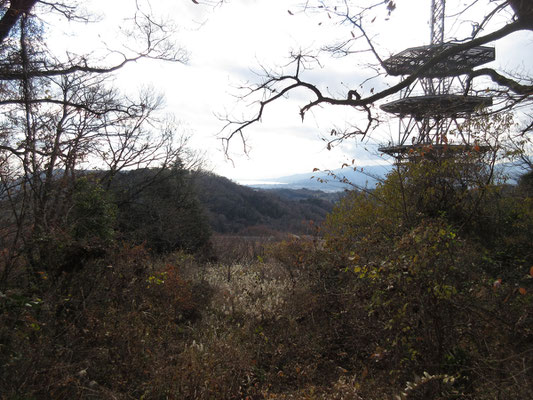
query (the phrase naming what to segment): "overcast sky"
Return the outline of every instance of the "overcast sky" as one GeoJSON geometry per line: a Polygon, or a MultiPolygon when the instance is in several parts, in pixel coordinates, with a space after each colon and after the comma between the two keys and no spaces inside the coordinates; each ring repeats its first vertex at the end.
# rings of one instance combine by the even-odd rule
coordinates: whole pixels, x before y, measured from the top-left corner
{"type": "MultiPolygon", "coordinates": [[[[148,61],[129,66],[119,73],[118,84],[130,91],[144,85],[152,85],[165,95],[166,110],[172,113],[181,121],[183,130],[192,135],[192,146],[205,151],[214,172],[238,181],[270,178],[321,169],[337,168],[347,160],[355,159],[358,166],[384,162],[375,150],[376,144],[386,142],[397,128],[396,124],[383,124],[379,131],[363,143],[350,140],[328,152],[322,139],[335,127],[343,128],[362,118],[352,110],[332,107],[314,110],[302,123],[298,108],[312,98],[303,92],[297,92],[288,99],[283,99],[267,110],[261,123],[250,127],[245,133],[251,150],[248,157],[242,154],[240,141],[236,140],[231,144],[233,163],[225,160],[218,134],[223,124],[216,115],[254,111],[236,100],[237,87],[248,81],[257,82],[261,79],[253,73],[262,65],[272,68],[284,65],[291,50],[312,49],[336,40],[349,39],[350,29],[345,26],[334,26],[326,14],[298,13],[300,0],[233,0],[216,9],[186,1],[151,0],[154,13],[168,16],[177,26],[177,41],[189,51],[189,63],[181,64],[148,61]]],[[[397,9],[388,20],[383,8],[376,16],[376,20],[370,28],[378,44],[378,50],[385,56],[407,48],[429,43],[429,28],[430,0],[399,0],[397,9]]],[[[65,44],[74,45],[79,53],[94,48],[96,41],[112,42],[117,30],[133,1],[92,0],[86,3],[89,10],[100,10],[103,19],[102,23],[75,28],[76,36],[64,37],[71,28],[55,29],[56,39],[61,37],[65,44]]],[[[309,72],[308,77],[333,94],[344,93],[347,87],[355,87],[373,73],[363,65],[368,61],[363,55],[343,59],[323,58],[322,67],[309,72]]],[[[499,64],[510,70],[531,70],[532,38],[530,32],[516,35],[497,44],[496,52],[499,64]]],[[[467,17],[456,23],[447,22],[447,37],[460,37],[472,27],[467,17]]],[[[449,0],[447,5],[450,16],[461,2],[449,0]]],[[[366,85],[378,88],[387,82],[371,81],[366,85]]]]}

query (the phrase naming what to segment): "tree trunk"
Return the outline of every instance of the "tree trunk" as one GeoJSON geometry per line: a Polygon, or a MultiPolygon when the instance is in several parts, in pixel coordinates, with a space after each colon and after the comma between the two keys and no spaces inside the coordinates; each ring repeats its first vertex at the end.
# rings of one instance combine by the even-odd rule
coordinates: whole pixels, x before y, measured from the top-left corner
{"type": "Polygon", "coordinates": [[[30,11],[37,1],[38,0],[12,0],[9,7],[5,13],[0,20],[0,44],[8,37],[9,33],[20,17],[21,15],[26,14],[30,11]]]}

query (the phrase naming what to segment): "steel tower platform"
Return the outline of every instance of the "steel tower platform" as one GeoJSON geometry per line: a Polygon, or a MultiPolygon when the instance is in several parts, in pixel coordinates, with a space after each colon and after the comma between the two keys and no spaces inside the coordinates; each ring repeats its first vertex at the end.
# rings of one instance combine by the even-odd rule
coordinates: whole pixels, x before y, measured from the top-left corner
{"type": "Polygon", "coordinates": [[[398,138],[396,142],[380,147],[379,151],[400,159],[416,154],[434,152],[442,153],[448,150],[452,153],[459,151],[485,150],[489,147],[470,143],[470,136],[461,134],[457,142],[449,136],[450,131],[463,120],[474,115],[484,108],[492,105],[492,97],[476,96],[466,92],[465,75],[478,66],[495,60],[495,48],[484,46],[469,48],[463,43],[444,42],[444,28],[445,0],[431,0],[431,33],[429,45],[409,48],[391,57],[383,62],[383,66],[388,74],[394,76],[417,75],[417,80],[400,93],[400,98],[381,105],[381,109],[400,118],[398,138]]]}

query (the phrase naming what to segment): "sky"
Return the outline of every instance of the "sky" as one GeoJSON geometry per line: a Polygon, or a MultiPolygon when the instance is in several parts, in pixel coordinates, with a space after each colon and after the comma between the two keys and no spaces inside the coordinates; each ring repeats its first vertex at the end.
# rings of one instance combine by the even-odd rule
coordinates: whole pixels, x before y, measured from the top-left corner
{"type": "MultiPolygon", "coordinates": [[[[239,182],[263,179],[268,180],[292,174],[310,172],[315,168],[334,169],[353,159],[360,166],[391,162],[382,157],[376,150],[377,145],[388,141],[398,127],[394,122],[380,126],[379,130],[364,141],[348,140],[328,151],[324,139],[333,128],[343,128],[363,118],[351,109],[332,107],[316,108],[302,122],[298,109],[312,98],[301,90],[267,108],[262,121],[245,130],[249,152],[243,155],[241,142],[237,139],[231,142],[230,161],[225,157],[219,134],[225,123],[219,118],[227,113],[237,116],[254,111],[255,107],[238,100],[239,86],[259,82],[261,66],[276,69],[286,64],[291,51],[315,49],[334,41],[349,39],[351,28],[337,25],[324,13],[299,12],[302,0],[232,0],[214,8],[187,0],[150,0],[154,14],[168,18],[176,27],[175,41],[189,53],[188,63],[170,63],[148,60],[127,66],[118,75],[116,83],[125,91],[135,91],[140,87],[151,86],[165,95],[165,110],[176,116],[184,133],[191,136],[191,146],[205,153],[208,169],[239,182]]],[[[382,7],[376,15],[376,20],[369,28],[381,54],[385,57],[409,47],[427,44],[429,39],[430,0],[398,0],[396,9],[389,19],[382,7]]],[[[53,27],[54,38],[64,46],[73,48],[80,53],[97,50],[104,42],[112,47],[120,35],[120,28],[127,25],[123,19],[132,13],[133,0],[108,1],[92,0],[85,2],[86,9],[101,16],[99,24],[53,27]]],[[[365,66],[370,60],[364,53],[346,58],[323,57],[321,66],[307,73],[307,77],[332,94],[344,93],[347,87],[355,87],[374,74],[365,66]]],[[[530,32],[518,34],[496,44],[497,64],[509,70],[531,71],[533,48],[533,39],[530,32]]],[[[447,37],[460,37],[472,27],[469,18],[479,19],[477,15],[463,15],[461,20],[447,21],[447,37]]],[[[364,89],[383,87],[396,80],[370,80],[364,89]]],[[[449,0],[447,14],[453,15],[455,6],[463,2],[449,0]]],[[[483,12],[477,9],[472,14],[483,12]]]]}

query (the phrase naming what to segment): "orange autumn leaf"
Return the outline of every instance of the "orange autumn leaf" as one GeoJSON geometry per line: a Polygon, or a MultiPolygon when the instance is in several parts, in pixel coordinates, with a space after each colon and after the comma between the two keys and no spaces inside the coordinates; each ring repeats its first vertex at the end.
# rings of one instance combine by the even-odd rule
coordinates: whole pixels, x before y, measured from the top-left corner
{"type": "Polygon", "coordinates": [[[525,295],[527,292],[527,290],[526,289],[521,287],[520,289],[519,287],[519,292],[521,295],[525,295]]]}

